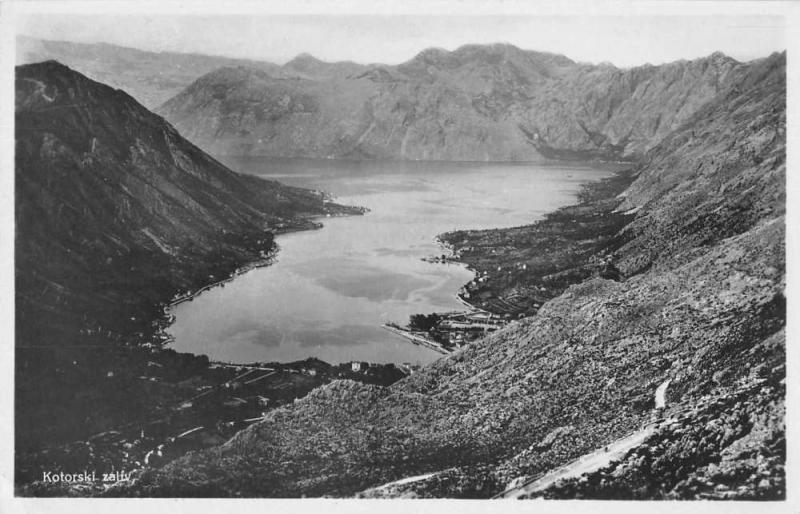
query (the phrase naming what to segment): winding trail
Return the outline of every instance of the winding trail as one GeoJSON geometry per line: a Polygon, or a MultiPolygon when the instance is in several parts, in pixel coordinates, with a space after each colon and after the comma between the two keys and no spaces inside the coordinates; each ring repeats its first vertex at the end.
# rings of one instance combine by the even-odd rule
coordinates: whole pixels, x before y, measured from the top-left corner
{"type": "MultiPolygon", "coordinates": [[[[505,491],[493,497],[493,499],[517,499],[543,490],[553,485],[559,480],[578,477],[584,474],[598,470],[625,456],[628,451],[640,445],[652,435],[661,424],[673,422],[675,418],[668,418],[653,421],[644,425],[641,429],[566,464],[518,486],[511,487],[505,491]]],[[[392,497],[392,488],[426,480],[438,474],[438,472],[404,478],[365,490],[360,494],[369,497],[392,497]]],[[[666,408],[666,391],[672,379],[667,379],[658,386],[655,392],[655,413],[659,413],[666,408]]]]}
{"type": "MultiPolygon", "coordinates": [[[[621,458],[630,450],[640,445],[651,435],[662,422],[658,421],[649,423],[639,430],[606,446],[591,453],[586,454],[571,462],[548,472],[538,478],[508,489],[493,498],[500,499],[515,499],[541,491],[551,486],[560,480],[568,478],[577,478],[585,473],[592,472],[604,467],[621,458]]],[[[659,385],[655,392],[655,411],[657,412],[666,408],[666,391],[672,379],[667,379],[659,385]]]]}
{"type": "Polygon", "coordinates": [[[546,489],[561,479],[578,477],[585,473],[594,471],[608,465],[624,456],[631,449],[641,444],[655,431],[656,424],[649,424],[642,429],[612,443],[606,447],[582,456],[576,460],[549,472],[539,478],[504,492],[494,497],[500,499],[516,499],[526,495],[546,489]]]}
{"type": "Polygon", "coordinates": [[[669,385],[672,379],[668,379],[661,384],[660,384],[655,393],[655,409],[662,409],[666,408],[666,392],[669,385]]]}

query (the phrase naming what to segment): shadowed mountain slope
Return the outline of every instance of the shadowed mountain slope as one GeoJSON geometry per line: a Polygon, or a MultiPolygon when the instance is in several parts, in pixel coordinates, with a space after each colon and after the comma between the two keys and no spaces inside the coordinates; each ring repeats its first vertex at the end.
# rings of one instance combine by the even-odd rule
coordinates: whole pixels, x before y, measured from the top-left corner
{"type": "MultiPolygon", "coordinates": [[[[35,437],[34,433],[57,429],[63,422],[84,423],[77,414],[52,422],[53,409],[65,407],[80,399],[76,389],[44,386],[59,379],[59,359],[77,366],[87,363],[78,354],[93,358],[114,347],[136,347],[156,330],[165,305],[176,295],[228,277],[235,269],[263,259],[273,248],[273,233],[277,226],[303,228],[314,226],[308,216],[360,212],[327,202],[322,193],[296,188],[231,171],[180,136],[174,128],[125,93],[93,81],[55,61],[23,66],[16,69],[16,159],[15,164],[16,238],[15,255],[18,416],[19,437],[35,437]],[[27,396],[25,392],[35,396],[65,394],[68,400],[58,402],[27,396]],[[27,413],[37,408],[45,418],[34,424],[27,413]]],[[[104,373],[101,368],[83,370],[90,375],[104,373]]],[[[80,388],[94,383],[86,377],[80,388]]]]}
{"type": "MultiPolygon", "coordinates": [[[[174,289],[203,271],[187,264],[212,255],[222,261],[239,262],[255,259],[260,251],[272,248],[270,226],[299,214],[322,214],[339,208],[325,203],[321,194],[233,172],[182,138],[172,127],[122,92],[92,81],[53,61],[17,69],[16,146],[18,292],[33,305],[50,306],[68,303],[67,298],[86,287],[97,288],[95,298],[125,290],[130,297],[145,293],[135,290],[139,281],[146,292],[149,284],[160,283],[160,291],[174,289]]],[[[121,298],[105,298],[108,303],[118,303],[121,298]]]]}

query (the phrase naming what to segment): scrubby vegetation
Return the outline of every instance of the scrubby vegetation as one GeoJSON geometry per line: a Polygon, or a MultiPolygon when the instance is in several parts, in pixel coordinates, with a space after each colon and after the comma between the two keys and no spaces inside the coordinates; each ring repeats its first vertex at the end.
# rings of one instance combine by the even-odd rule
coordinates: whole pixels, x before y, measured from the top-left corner
{"type": "MultiPolygon", "coordinates": [[[[571,286],[542,305],[535,316],[518,321],[385,389],[340,382],[319,389],[290,407],[282,408],[222,446],[185,457],[160,470],[143,474],[135,484],[112,492],[121,495],[284,496],[317,495],[347,496],[405,477],[434,473],[430,478],[390,488],[396,495],[486,497],[503,491],[510,483],[535,477],[636,431],[651,419],[656,388],[669,379],[668,403],[677,410],[699,408],[696,415],[685,416],[679,445],[653,438],[649,455],[641,464],[652,469],[627,485],[624,472],[601,487],[570,490],[591,497],[617,494],[635,497],[704,498],[710,488],[724,498],[779,498],[782,494],[783,328],[785,324],[785,56],[776,55],[739,70],[735,87],[725,91],[649,152],[635,172],[635,181],[617,198],[598,199],[628,212],[624,227],[609,230],[600,251],[611,248],[614,267],[571,286]],[[753,367],[766,382],[754,382],[757,394],[749,405],[736,389],[749,381],[753,367]],[[736,441],[751,441],[754,452],[771,456],[760,462],[752,451],[739,451],[736,441]],[[690,466],[683,452],[694,447],[699,459],[690,466]],[[722,399],[706,413],[709,397],[722,399]],[[739,468],[756,472],[725,474],[739,468]],[[712,464],[726,470],[720,477],[712,464]],[[722,420],[709,425],[711,415],[722,420]]],[[[517,237],[539,237],[548,223],[508,231],[517,237]]],[[[579,269],[599,256],[595,247],[566,268],[579,269]]],[[[535,260],[537,252],[520,243],[519,248],[535,260]]],[[[497,246],[499,260],[515,250],[497,246]]],[[[667,427],[653,437],[667,437],[667,427]]]]}
{"type": "MultiPolygon", "coordinates": [[[[725,68],[726,82],[674,128],[658,130],[658,141],[639,141],[649,150],[631,171],[586,191],[582,204],[559,211],[540,224],[501,231],[459,234],[453,244],[463,246],[462,259],[487,272],[497,294],[512,297],[511,282],[521,284],[515,301],[535,312],[387,387],[344,379],[331,381],[302,398],[280,406],[225,442],[146,470],[104,492],[116,496],[350,496],[405,477],[432,474],[428,478],[390,487],[388,495],[489,497],[520,481],[524,482],[639,430],[653,415],[655,389],[669,379],[668,402],[678,421],[660,426],[650,439],[608,468],[556,486],[544,494],[556,496],[651,498],[780,498],[785,493],[783,403],[784,399],[785,255],[785,54],[743,65],[718,55],[668,69],[692,74],[725,68]],[[470,238],[484,247],[482,251],[467,250],[470,238]]],[[[405,65],[404,72],[424,76],[429,69],[472,51],[468,49],[454,55],[434,50],[405,65]]],[[[93,367],[90,380],[71,370],[65,375],[96,390],[104,370],[93,367]]],[[[589,127],[579,127],[595,147],[607,148],[610,143],[589,127]]],[[[505,101],[501,94],[481,107],[505,101]]],[[[572,65],[556,59],[554,67],[572,65]]]]}

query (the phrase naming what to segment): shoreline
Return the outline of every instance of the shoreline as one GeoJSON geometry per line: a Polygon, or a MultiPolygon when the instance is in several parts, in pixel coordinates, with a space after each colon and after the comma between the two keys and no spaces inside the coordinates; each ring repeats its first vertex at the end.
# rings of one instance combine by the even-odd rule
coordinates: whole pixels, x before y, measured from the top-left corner
{"type": "MultiPolygon", "coordinates": [[[[231,281],[238,277],[256,269],[269,266],[275,263],[281,246],[277,243],[277,236],[299,232],[320,230],[324,228],[324,224],[317,220],[360,215],[362,216],[370,211],[367,207],[350,206],[358,212],[352,213],[340,213],[310,216],[301,220],[308,221],[311,225],[280,228],[271,232],[273,239],[273,247],[260,259],[242,265],[224,279],[202,286],[179,297],[164,306],[165,309],[169,309],[187,301],[191,301],[202,293],[231,281]]],[[[321,190],[320,194],[325,194],[325,203],[332,203],[335,197],[321,190]]]]}
{"type": "MultiPolygon", "coordinates": [[[[157,304],[156,316],[152,318],[154,331],[140,339],[141,343],[137,345],[142,350],[133,365],[127,365],[125,369],[112,366],[114,377],[131,375],[128,379],[143,384],[150,390],[150,397],[159,402],[168,402],[179,406],[177,418],[163,426],[172,434],[202,426],[215,433],[214,424],[220,421],[227,422],[240,416],[232,416],[233,410],[241,407],[222,404],[233,401],[228,397],[232,392],[217,388],[220,403],[210,411],[216,413],[201,423],[192,422],[184,425],[180,420],[188,416],[193,417],[196,407],[180,407],[185,404],[195,402],[176,397],[180,390],[175,384],[189,380],[199,380],[195,394],[205,393],[204,387],[220,384],[219,379],[231,380],[235,375],[227,376],[239,368],[256,370],[266,374],[268,369],[258,369],[272,366],[267,363],[251,363],[223,362],[218,359],[211,360],[205,353],[179,352],[170,347],[173,340],[165,330],[174,322],[169,309],[192,299],[249,271],[276,263],[281,247],[274,238],[271,248],[265,257],[245,263],[234,269],[224,279],[201,283],[198,287],[171,301],[157,304]]],[[[453,353],[458,347],[447,348],[429,340],[405,332],[400,328],[383,328],[408,341],[443,356],[453,353]]],[[[449,256],[445,263],[463,266],[476,278],[481,268],[458,257],[455,251],[459,246],[444,238],[445,233],[434,237],[449,256]]],[[[274,236],[287,233],[322,229],[323,225],[315,220],[328,218],[324,215],[296,220],[296,226],[273,232],[274,236]]],[[[301,382],[287,390],[286,394],[302,396],[307,392],[303,383],[318,379],[305,374],[299,370],[291,371],[286,368],[284,378],[293,377],[301,382]]],[[[463,298],[463,287],[455,292],[456,300],[470,311],[488,313],[479,303],[463,298]]],[[[142,420],[160,419],[164,410],[154,405],[142,407],[142,420]]],[[[270,380],[265,379],[246,387],[264,386],[270,380]]],[[[25,457],[35,460],[46,456],[34,453],[25,457]]],[[[114,449],[112,460],[116,462],[120,458],[114,449]]],[[[281,368],[292,363],[279,363],[281,368]]],[[[501,231],[510,231],[516,228],[508,228],[501,231]]],[[[254,389],[254,394],[262,394],[254,389]]],[[[238,390],[235,395],[242,396],[238,390]]],[[[223,433],[228,434],[226,427],[223,433]]]]}
{"type": "Polygon", "coordinates": [[[437,239],[454,254],[452,262],[463,265],[474,274],[473,280],[464,284],[457,294],[460,301],[471,309],[498,314],[507,314],[497,304],[509,298],[515,299],[512,303],[536,303],[536,307],[518,314],[533,315],[544,302],[560,294],[567,287],[591,276],[604,274],[618,242],[614,240],[613,234],[632,219],[635,213],[615,211],[622,200],[618,196],[635,178],[635,166],[627,166],[616,170],[611,176],[582,184],[575,203],[564,206],[546,214],[543,218],[527,225],[505,228],[451,231],[438,235],[437,239]],[[588,249],[580,243],[588,239],[595,239],[588,249]],[[503,248],[502,252],[490,253],[482,249],[503,248]]]}
{"type": "Polygon", "coordinates": [[[440,345],[421,336],[416,335],[409,330],[390,325],[391,324],[384,323],[381,327],[388,331],[400,336],[416,345],[425,347],[447,356],[453,352],[440,345]]]}
{"type": "Polygon", "coordinates": [[[494,317],[495,330],[520,319],[535,315],[544,303],[559,295],[568,287],[592,276],[599,276],[619,281],[623,279],[614,266],[612,256],[616,242],[607,234],[614,234],[632,219],[634,213],[616,211],[621,200],[618,196],[635,178],[635,167],[618,167],[612,175],[582,184],[574,202],[547,213],[543,218],[526,225],[504,228],[453,231],[436,235],[435,240],[443,250],[442,256],[432,256],[422,260],[433,263],[461,265],[474,276],[455,293],[456,300],[467,309],[454,318],[451,313],[434,312],[428,315],[438,318],[429,326],[420,331],[429,337],[414,335],[411,324],[392,331],[415,344],[435,338],[445,338],[453,351],[469,345],[482,336],[472,331],[480,322],[475,315],[494,317]],[[593,240],[587,250],[584,240],[593,240]]]}
{"type": "Polygon", "coordinates": [[[164,309],[171,309],[181,304],[192,300],[196,297],[205,292],[216,287],[221,286],[250,271],[273,264],[279,248],[275,248],[262,260],[254,262],[237,269],[233,274],[226,278],[202,287],[186,294],[166,305],[164,309]]]}
{"type": "MultiPolygon", "coordinates": [[[[616,178],[630,171],[630,163],[613,163],[607,162],[601,164],[627,167],[616,169],[611,176],[582,183],[576,194],[577,203],[572,203],[545,214],[543,218],[527,225],[477,230],[465,229],[437,234],[433,239],[441,248],[446,257],[443,261],[439,256],[420,257],[427,262],[441,264],[454,264],[463,267],[473,275],[472,279],[453,292],[456,301],[466,308],[465,314],[474,313],[497,314],[478,301],[465,294],[469,286],[481,277],[481,270],[472,263],[462,259],[459,250],[459,246],[447,237],[455,233],[492,232],[502,232],[537,226],[547,222],[550,217],[565,209],[569,209],[583,205],[582,197],[586,191],[603,183],[607,180],[616,178]]],[[[200,287],[162,306],[164,315],[161,319],[161,328],[155,333],[163,349],[168,347],[174,340],[165,330],[174,323],[174,314],[171,310],[181,304],[192,300],[203,293],[233,280],[241,275],[259,268],[270,266],[276,262],[281,248],[277,241],[277,236],[283,234],[322,229],[324,225],[318,221],[335,215],[318,215],[303,220],[310,221],[311,225],[293,227],[273,232],[275,239],[274,246],[264,258],[244,265],[233,271],[228,277],[200,287]]],[[[409,336],[402,327],[390,328],[385,323],[382,327],[412,343],[445,355],[453,352],[434,342],[415,340],[415,336],[409,336]]],[[[590,166],[602,163],[584,161],[583,165],[590,166]]],[[[358,208],[362,216],[370,209],[358,208]]],[[[206,355],[202,353],[183,352],[198,356],[206,355]]],[[[353,214],[337,214],[336,218],[353,214]]]]}
{"type": "MultiPolygon", "coordinates": [[[[153,338],[159,340],[158,345],[163,349],[167,349],[175,339],[165,331],[175,322],[175,316],[172,310],[179,305],[193,300],[201,294],[217,287],[221,287],[242,275],[260,268],[271,266],[276,262],[280,247],[276,240],[279,235],[306,231],[319,230],[325,227],[322,223],[313,220],[329,218],[334,216],[321,216],[306,218],[311,221],[311,226],[302,226],[283,229],[272,232],[273,238],[273,246],[264,257],[256,261],[252,261],[237,268],[226,278],[207,284],[176,298],[171,301],[160,306],[163,314],[153,321],[160,327],[153,333],[153,338]]],[[[207,355],[203,353],[181,352],[190,354],[198,357],[207,355]]],[[[359,208],[361,211],[359,215],[365,214],[369,210],[365,208],[359,208]]],[[[342,217],[355,214],[340,214],[335,217],[342,217]]]]}

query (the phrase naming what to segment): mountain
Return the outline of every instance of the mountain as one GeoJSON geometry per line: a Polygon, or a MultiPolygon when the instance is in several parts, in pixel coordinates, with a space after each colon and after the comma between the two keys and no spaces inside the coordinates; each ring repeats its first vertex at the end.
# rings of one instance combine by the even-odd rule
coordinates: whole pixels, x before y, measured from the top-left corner
{"type": "MultiPolygon", "coordinates": [[[[58,358],[68,363],[98,358],[104,351],[122,346],[139,347],[157,328],[164,306],[175,296],[228,277],[236,269],[262,260],[273,251],[273,234],[278,228],[312,228],[311,216],[360,212],[330,203],[323,194],[233,172],[184,139],[170,124],[146,109],[126,93],[94,81],[57,62],[51,61],[16,68],[15,246],[17,387],[35,394],[55,395],[58,387],[44,393],[42,383],[58,382],[58,358]]],[[[60,424],[50,421],[30,425],[29,409],[43,409],[46,420],[52,417],[54,406],[65,407],[80,396],[75,389],[60,389],[69,396],[68,402],[34,401],[23,395],[18,400],[20,434],[52,429],[60,424]]],[[[71,421],[81,424],[85,419],[75,415],[71,421]]]]}
{"type": "Polygon", "coordinates": [[[718,53],[705,58],[662,65],[619,69],[610,65],[587,65],[553,54],[523,50],[507,44],[467,45],[454,50],[428,49],[401,65],[361,64],[350,62],[327,63],[304,53],[284,65],[204,55],[143,51],[102,43],[86,44],[17,38],[17,63],[57,59],[94,79],[125,90],[149,108],[155,108],[187,138],[213,154],[305,157],[473,160],[610,159],[638,157],[727,85],[731,71],[746,65],[718,53]]]}
{"type": "Polygon", "coordinates": [[[285,76],[310,79],[323,79],[346,78],[351,75],[363,72],[368,67],[350,61],[346,61],[331,63],[324,62],[307,53],[302,53],[283,65],[280,71],[273,70],[272,74],[282,74],[285,76]]]}
{"type": "MultiPolygon", "coordinates": [[[[108,492],[113,495],[228,496],[375,495],[375,486],[408,478],[381,490],[402,496],[487,498],[635,433],[644,435],[617,463],[533,494],[555,497],[654,499],[677,498],[776,499],[785,498],[785,300],[786,53],[741,65],[723,57],[624,72],[574,65],[560,58],[535,56],[542,63],[528,70],[528,79],[548,83],[558,76],[615,77],[614,85],[639,74],[620,104],[599,93],[611,83],[598,82],[595,111],[612,112],[604,126],[645,98],[658,83],[666,105],[674,94],[711,97],[665,123],[673,129],[659,137],[660,126],[647,125],[656,141],[643,155],[632,184],[621,195],[604,200],[630,218],[605,247],[621,271],[612,280],[598,276],[582,279],[542,306],[535,316],[518,321],[386,388],[341,381],[320,388],[293,404],[273,411],[223,445],[186,456],[108,492]],[[672,77],[715,77],[696,93],[664,84],[672,77]],[[654,395],[666,389],[666,418],[647,428],[654,415],[654,395]]],[[[463,52],[429,51],[407,64],[434,83],[473,60],[463,52]]],[[[514,233],[555,229],[547,222],[508,230],[514,233]]],[[[393,70],[409,77],[407,66],[393,70]]],[[[534,58],[513,51],[515,58],[534,58]]]]}
{"type": "Polygon", "coordinates": [[[201,75],[225,66],[247,66],[262,70],[275,71],[280,67],[271,63],[198,54],[189,54],[170,52],[151,52],[105,43],[80,43],[45,40],[19,35],[16,40],[16,63],[20,65],[55,60],[73,68],[92,79],[127,92],[148,109],[153,109],[180,92],[201,75]]]}
{"type": "Polygon", "coordinates": [[[563,56],[524,50],[505,44],[464,46],[452,51],[428,48],[401,65],[359,65],[352,63],[326,63],[304,54],[275,71],[249,67],[227,67],[206,74],[156,110],[190,139],[213,154],[395,159],[519,161],[549,159],[617,159],[638,157],[722,90],[744,64],[718,53],[700,59],[627,69],[577,63],[563,56]]]}
{"type": "Polygon", "coordinates": [[[216,260],[246,261],[255,259],[260,251],[271,249],[271,228],[292,218],[341,210],[338,206],[326,203],[321,194],[233,172],[181,137],[172,126],[150,112],[125,93],[93,81],[54,61],[18,67],[16,86],[17,157],[16,161],[18,253],[21,276],[33,283],[25,283],[22,291],[38,291],[36,304],[53,294],[63,303],[70,292],[81,289],[64,283],[69,279],[78,283],[92,273],[95,285],[115,292],[123,289],[117,279],[135,284],[133,277],[118,277],[120,270],[141,272],[143,282],[160,281],[164,290],[184,286],[189,275],[201,272],[184,264],[214,255],[216,260]],[[151,270],[138,268],[152,262],[151,270]]]}

